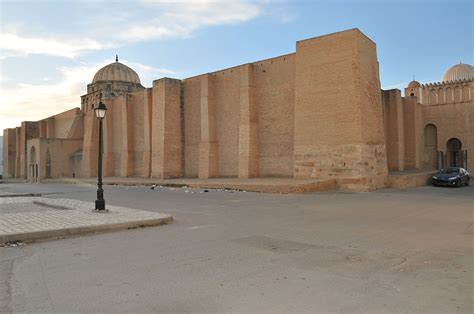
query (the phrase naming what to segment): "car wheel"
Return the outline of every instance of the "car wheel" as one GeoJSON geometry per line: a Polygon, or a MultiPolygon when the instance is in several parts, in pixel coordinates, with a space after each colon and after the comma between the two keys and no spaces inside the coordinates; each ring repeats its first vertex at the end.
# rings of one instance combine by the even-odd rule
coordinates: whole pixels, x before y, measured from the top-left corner
{"type": "Polygon", "coordinates": [[[455,185],[456,187],[460,187],[461,185],[461,181],[459,178],[457,181],[456,179],[455,185]]]}
{"type": "Polygon", "coordinates": [[[468,186],[469,186],[470,180],[467,180],[465,185],[468,186]]]}

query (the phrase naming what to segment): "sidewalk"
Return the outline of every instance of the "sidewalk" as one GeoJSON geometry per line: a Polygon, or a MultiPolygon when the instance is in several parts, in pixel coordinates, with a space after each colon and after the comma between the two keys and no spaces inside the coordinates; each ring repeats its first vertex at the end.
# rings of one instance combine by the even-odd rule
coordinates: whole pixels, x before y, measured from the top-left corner
{"type": "Polygon", "coordinates": [[[0,197],[0,245],[8,242],[21,241],[28,242],[38,240],[58,238],[82,234],[128,229],[166,224],[173,221],[173,217],[169,215],[146,211],[114,206],[107,206],[108,213],[93,213],[94,203],[65,199],[53,199],[38,197],[7,197],[0,197]]]}
{"type": "MultiPolygon", "coordinates": [[[[166,179],[127,177],[108,177],[103,179],[105,185],[153,185],[162,186],[181,187],[185,186],[190,188],[203,189],[231,189],[255,192],[278,193],[299,193],[329,191],[337,189],[337,184],[335,179],[328,179],[320,180],[316,179],[300,180],[296,180],[292,178],[253,178],[249,179],[229,178],[212,178],[208,179],[188,178],[166,179]]],[[[45,179],[40,182],[45,183],[71,183],[76,184],[80,183],[93,184],[97,184],[97,179],[93,178],[64,178],[62,179],[45,179]]]]}

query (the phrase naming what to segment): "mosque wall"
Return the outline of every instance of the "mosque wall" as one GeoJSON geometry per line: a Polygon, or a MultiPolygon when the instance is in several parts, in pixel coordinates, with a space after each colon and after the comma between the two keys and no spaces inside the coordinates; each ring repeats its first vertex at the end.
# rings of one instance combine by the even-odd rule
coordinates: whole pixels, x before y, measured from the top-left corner
{"type": "Polygon", "coordinates": [[[16,151],[16,129],[14,128],[3,129],[3,163],[4,161],[3,170],[3,178],[13,178],[15,177],[16,151]]]}
{"type": "Polygon", "coordinates": [[[258,170],[259,164],[259,160],[258,156],[259,152],[258,133],[258,108],[255,99],[255,81],[254,76],[255,68],[253,64],[246,64],[240,67],[240,93],[239,98],[240,102],[239,107],[239,135],[238,142],[239,146],[238,167],[238,177],[241,178],[246,179],[259,176],[258,170]]]}
{"type": "Polygon", "coordinates": [[[37,122],[25,121],[21,123],[21,127],[17,127],[16,137],[17,141],[16,153],[17,151],[16,166],[15,177],[20,178],[27,178],[27,152],[26,148],[28,140],[39,137],[39,125],[37,122]]]}
{"type": "Polygon", "coordinates": [[[400,90],[395,89],[393,90],[382,91],[382,102],[384,117],[385,139],[386,146],[387,164],[388,170],[395,171],[401,171],[405,169],[405,165],[404,158],[405,154],[404,139],[404,126],[402,98],[400,90]]]}
{"type": "MultiPolygon", "coordinates": [[[[98,129],[98,121],[93,111],[92,104],[86,103],[84,106],[83,116],[84,122],[84,134],[83,147],[82,162],[83,168],[82,172],[85,177],[94,177],[97,173],[98,143],[97,131],[98,129]]],[[[110,176],[113,172],[111,166],[111,157],[109,154],[109,145],[114,142],[106,139],[112,135],[107,135],[112,133],[112,119],[108,120],[104,119],[104,137],[106,140],[104,143],[104,175],[110,176]]],[[[110,105],[110,101],[105,101],[106,105],[110,105]]]]}
{"type": "Polygon", "coordinates": [[[254,72],[255,102],[257,107],[258,151],[258,176],[294,177],[294,121],[295,99],[295,54],[291,54],[254,63],[254,72]]]}
{"type": "Polygon", "coordinates": [[[219,71],[183,80],[182,97],[184,112],[184,159],[185,177],[233,177],[242,176],[246,177],[259,176],[293,176],[293,128],[294,106],[294,54],[283,56],[219,71]],[[248,169],[249,164],[256,169],[248,169]]]}
{"type": "Polygon", "coordinates": [[[26,156],[27,160],[27,178],[31,180],[37,176],[38,180],[41,180],[45,178],[55,178],[72,177],[81,175],[74,166],[74,159],[70,156],[82,148],[82,139],[49,139],[35,138],[27,141],[27,152],[26,156]],[[37,166],[37,170],[32,166],[37,166]]]}
{"type": "Polygon", "coordinates": [[[454,103],[469,102],[474,100],[474,85],[472,82],[464,81],[457,81],[455,82],[446,82],[430,83],[422,86],[423,100],[424,98],[423,104],[428,105],[449,104],[454,103]]]}
{"type": "MultiPolygon", "coordinates": [[[[474,123],[474,103],[470,96],[470,91],[473,85],[473,81],[465,82],[436,83],[438,90],[430,95],[439,96],[439,91],[452,91],[452,98],[448,97],[441,103],[430,102],[436,98],[430,98],[429,88],[424,85],[420,87],[421,97],[428,100],[424,103],[420,103],[418,96],[411,96],[401,97],[400,90],[383,91],[384,120],[386,132],[387,158],[387,163],[390,170],[419,170],[423,171],[434,170],[452,165],[449,161],[447,142],[452,139],[458,139],[461,143],[460,159],[457,165],[467,167],[467,171],[474,172],[474,123]],[[455,101],[454,93],[455,87],[464,86],[460,101],[455,101]],[[400,102],[403,106],[400,112],[400,102]],[[464,88],[468,92],[464,94],[464,88]]],[[[413,92],[413,87],[407,87],[404,92],[413,92]]]]}
{"type": "Polygon", "coordinates": [[[164,178],[182,177],[184,168],[183,143],[182,107],[181,96],[182,85],[180,80],[165,78],[153,81],[152,98],[152,120],[151,139],[152,143],[151,160],[151,177],[164,178]]]}
{"type": "Polygon", "coordinates": [[[199,148],[201,140],[201,77],[193,77],[195,78],[190,78],[183,81],[184,120],[184,161],[185,165],[184,172],[185,177],[193,178],[194,177],[198,177],[199,171],[199,148]]]}
{"type": "Polygon", "coordinates": [[[382,111],[375,44],[357,30],[347,31],[298,42],[296,53],[295,141],[295,177],[303,179],[310,178],[337,178],[341,187],[353,190],[371,190],[383,185],[387,173],[383,126],[378,120],[382,120],[382,111]]]}
{"type": "Polygon", "coordinates": [[[50,128],[54,128],[46,133],[51,135],[47,137],[62,138],[69,138],[73,136],[81,138],[83,134],[74,134],[74,132],[70,133],[77,116],[80,116],[81,113],[79,108],[73,108],[73,109],[66,111],[48,118],[48,120],[51,119],[55,122],[50,124],[50,128]]]}
{"type": "Polygon", "coordinates": [[[214,89],[214,76],[211,74],[205,74],[200,77],[201,94],[200,101],[200,132],[199,155],[199,168],[198,172],[199,178],[205,179],[219,176],[218,175],[218,149],[216,125],[216,105],[214,89]]]}
{"type": "MultiPolygon", "coordinates": [[[[152,121],[152,104],[153,106],[152,97],[152,89],[150,88],[143,91],[143,104],[142,102],[143,110],[143,121],[144,125],[142,134],[138,134],[137,136],[143,136],[143,153],[142,157],[143,163],[143,177],[149,177],[151,172],[152,157],[152,129],[153,125],[152,121]]],[[[140,154],[137,148],[136,154],[140,154]]]]}
{"type": "Polygon", "coordinates": [[[446,154],[447,150],[447,144],[450,139],[455,138],[459,140],[462,144],[462,150],[467,150],[467,167],[469,172],[474,172],[474,102],[462,102],[462,103],[422,106],[423,118],[423,128],[430,124],[434,125],[436,127],[437,135],[437,150],[446,154]]]}
{"type": "Polygon", "coordinates": [[[108,107],[106,119],[111,118],[112,122],[111,132],[107,138],[107,142],[110,142],[110,146],[107,150],[108,154],[108,158],[110,158],[112,176],[121,176],[121,168],[122,146],[122,142],[125,140],[123,134],[124,125],[126,121],[123,117],[126,112],[127,98],[126,96],[120,96],[115,98],[112,104],[108,107]]]}
{"type": "Polygon", "coordinates": [[[404,144],[405,158],[404,162],[406,169],[421,169],[422,138],[422,134],[421,105],[417,101],[416,97],[402,97],[403,111],[404,144]]]}
{"type": "Polygon", "coordinates": [[[217,142],[218,177],[237,177],[239,164],[239,145],[240,89],[240,69],[237,67],[213,73],[214,78],[212,88],[215,100],[215,111],[217,142]]]}
{"type": "MultiPolygon", "coordinates": [[[[23,122],[20,128],[4,130],[5,171],[8,176],[25,178],[28,174],[28,147],[38,146],[41,177],[83,176],[90,177],[97,175],[98,143],[98,123],[93,108],[101,100],[108,108],[104,123],[104,149],[103,164],[104,176],[169,178],[182,177],[206,179],[216,177],[250,178],[257,177],[292,177],[296,179],[323,179],[334,178],[343,190],[368,191],[384,186],[388,170],[432,170],[439,162],[439,152],[446,153],[446,142],[453,137],[459,139],[468,156],[468,171],[474,171],[474,132],[473,81],[463,81],[422,85],[414,81],[404,90],[413,96],[402,97],[399,90],[381,91],[375,44],[357,29],[337,33],[297,42],[295,53],[246,64],[181,80],[166,78],[154,80],[152,88],[145,89],[138,82],[127,83],[130,88],[120,85],[117,91],[112,90],[113,84],[101,81],[88,86],[89,93],[81,97],[81,110],[76,108],[36,122],[23,122]],[[47,158],[55,169],[46,170],[47,158]],[[51,156],[46,157],[45,148],[51,156]]],[[[114,68],[127,67],[114,62],[114,68]]]]}
{"type": "Polygon", "coordinates": [[[132,176],[143,177],[149,175],[144,173],[144,160],[143,155],[146,147],[144,134],[146,125],[145,122],[145,115],[144,110],[148,109],[145,102],[147,91],[143,90],[129,95],[128,105],[127,109],[129,113],[128,120],[128,129],[132,131],[127,135],[129,138],[128,146],[124,147],[124,150],[128,152],[129,158],[128,162],[130,167],[128,176],[132,176]]]}

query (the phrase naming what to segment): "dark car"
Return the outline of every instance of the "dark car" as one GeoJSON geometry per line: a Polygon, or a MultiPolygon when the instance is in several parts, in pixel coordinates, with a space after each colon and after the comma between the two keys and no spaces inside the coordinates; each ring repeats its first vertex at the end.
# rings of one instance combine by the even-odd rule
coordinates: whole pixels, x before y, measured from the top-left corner
{"type": "Polygon", "coordinates": [[[470,181],[470,177],[468,172],[464,169],[459,167],[449,167],[451,168],[442,169],[434,176],[432,178],[432,184],[435,186],[454,186],[459,187],[463,185],[468,186],[470,181]]]}

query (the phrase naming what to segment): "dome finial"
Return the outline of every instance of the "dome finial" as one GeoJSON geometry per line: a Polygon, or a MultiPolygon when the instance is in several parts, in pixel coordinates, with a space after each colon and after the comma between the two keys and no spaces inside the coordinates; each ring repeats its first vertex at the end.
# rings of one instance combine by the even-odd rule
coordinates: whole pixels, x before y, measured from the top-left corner
{"type": "Polygon", "coordinates": [[[116,54],[116,58],[115,61],[118,62],[118,54],[116,54]]]}

